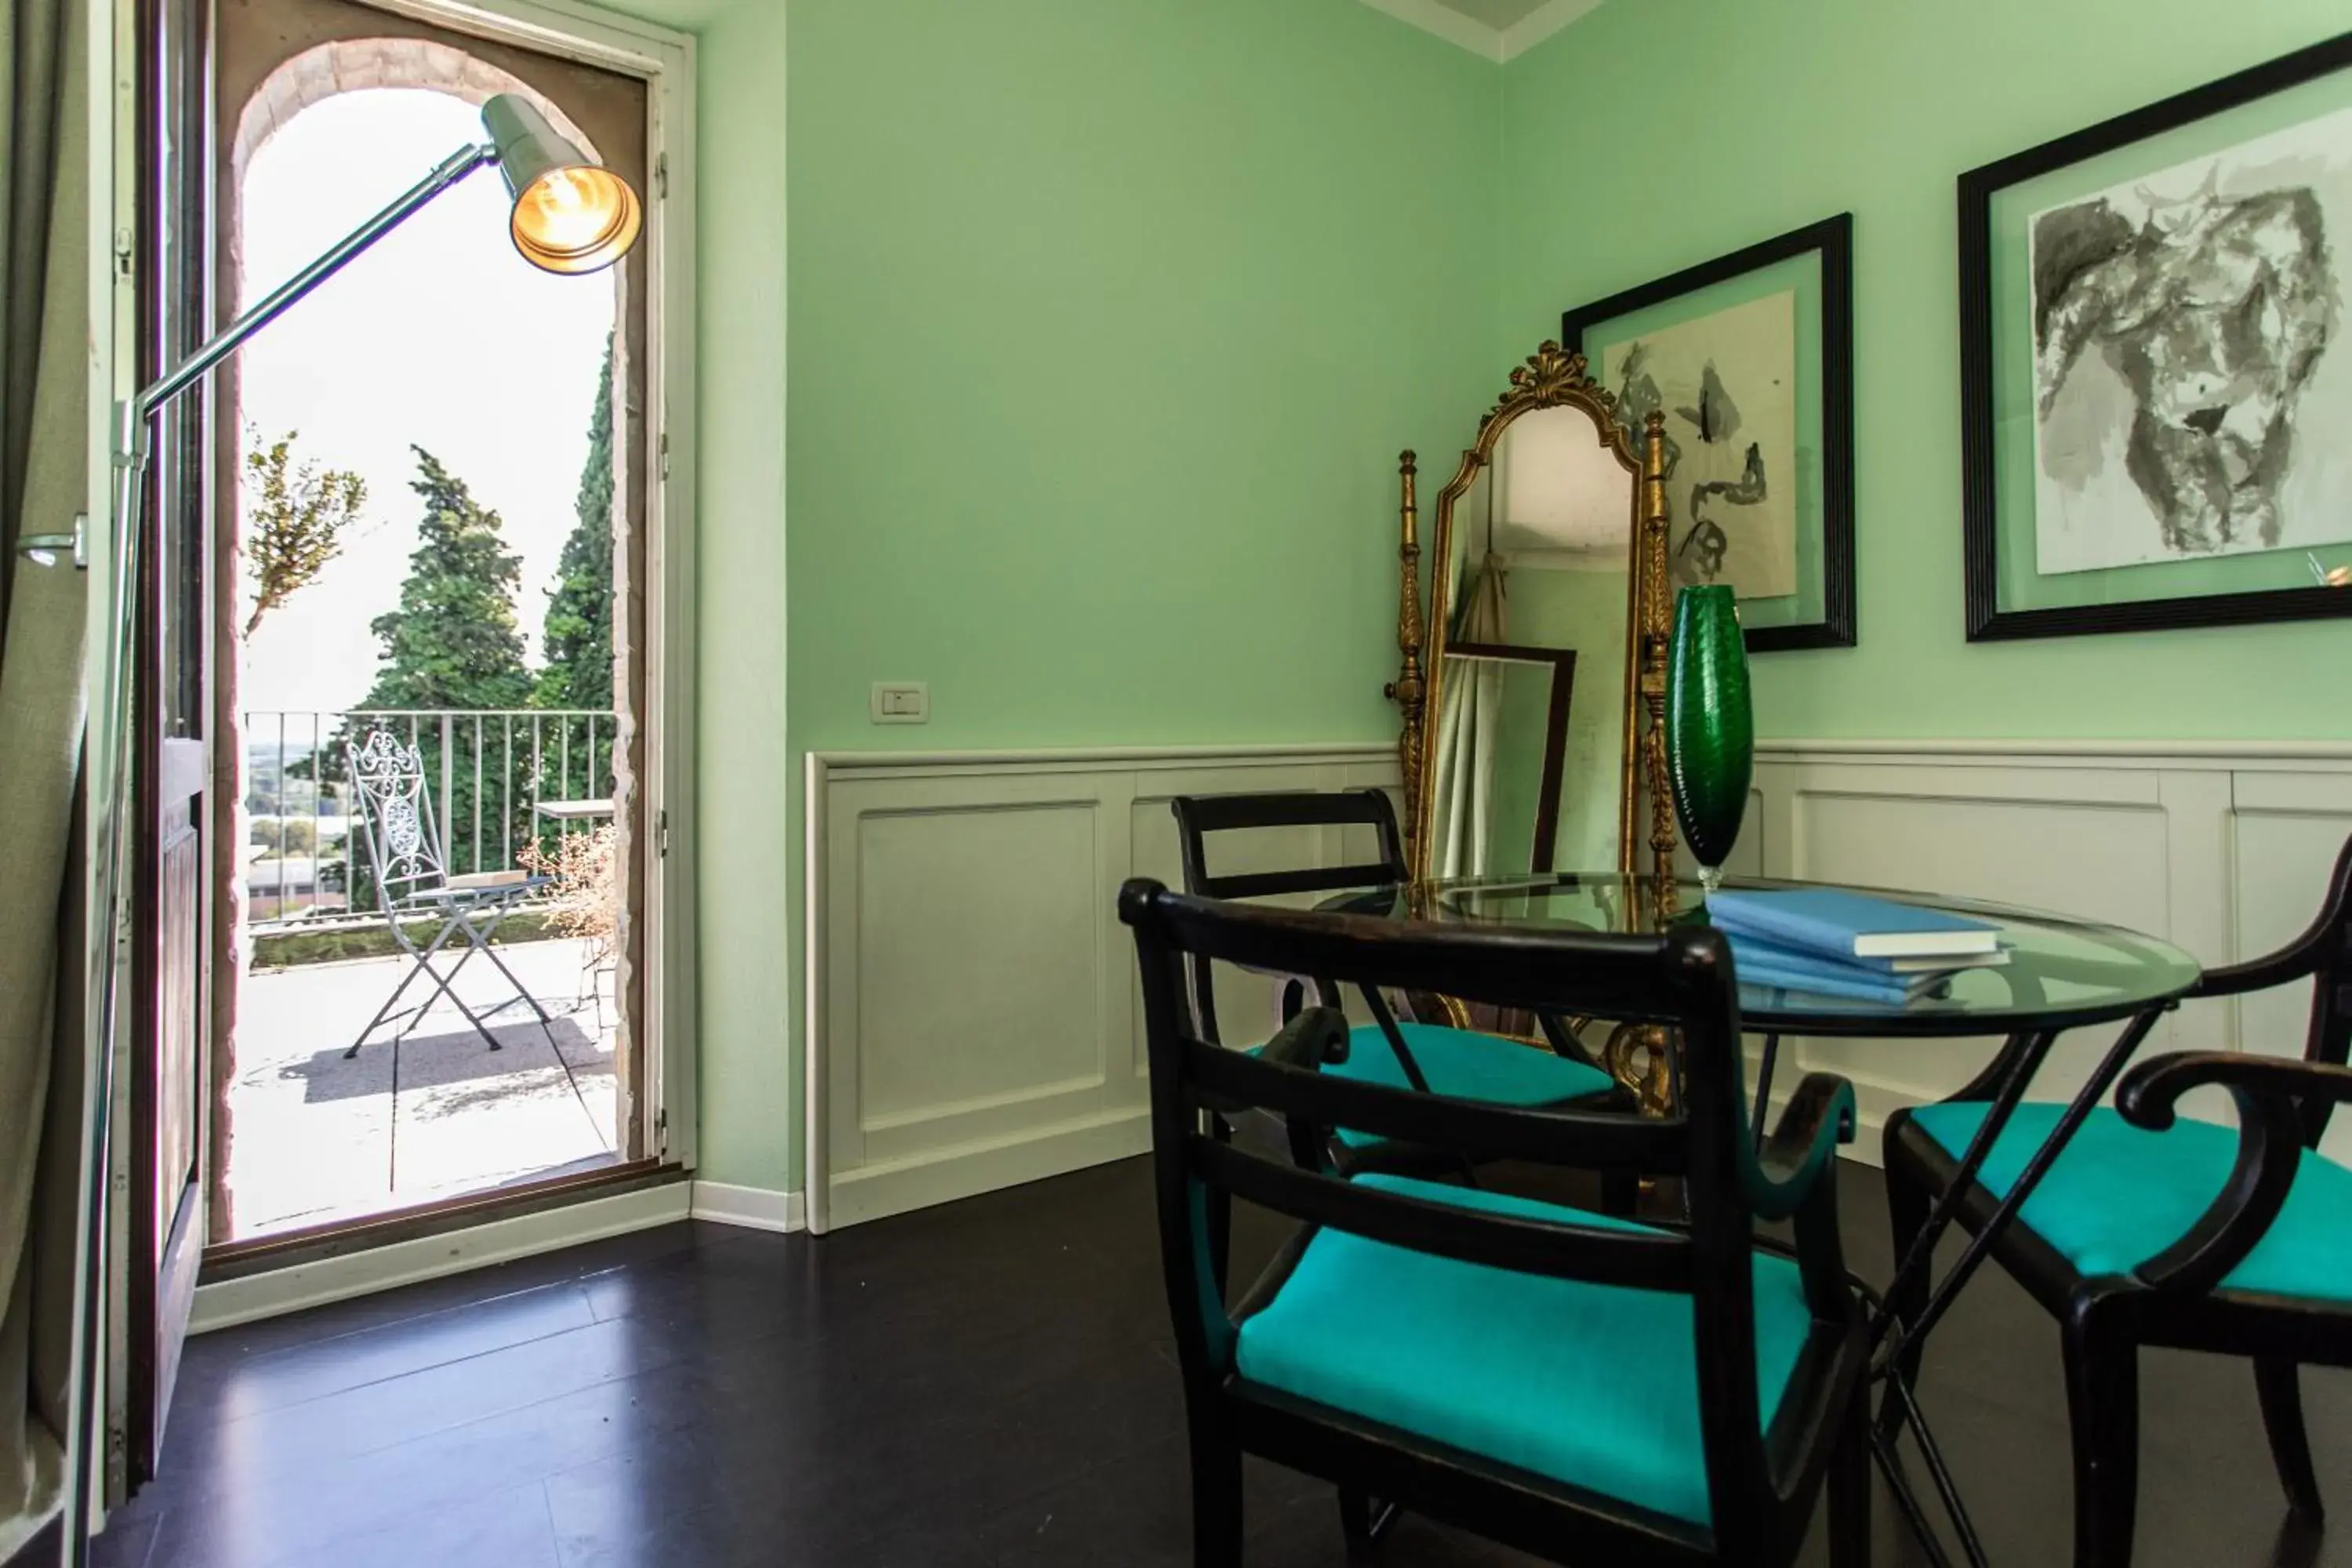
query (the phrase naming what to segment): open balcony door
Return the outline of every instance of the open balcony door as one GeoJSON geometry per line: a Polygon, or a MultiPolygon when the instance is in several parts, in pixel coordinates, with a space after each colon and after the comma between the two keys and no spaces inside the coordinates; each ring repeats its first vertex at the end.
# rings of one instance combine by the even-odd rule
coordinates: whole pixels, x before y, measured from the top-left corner
{"type": "MultiPolygon", "coordinates": [[[[136,674],[133,805],[139,839],[132,867],[134,945],[125,1130],[114,1143],[119,1208],[113,1240],[120,1280],[108,1388],[108,1500],[118,1501],[154,1474],[206,1235],[205,1163],[208,1097],[205,1019],[210,758],[206,740],[208,645],[209,393],[201,388],[168,408],[156,427],[137,605],[141,637],[136,674]]],[[[138,282],[138,380],[150,383],[203,342],[212,323],[209,5],[203,0],[140,0],[138,37],[138,249],[130,259],[138,282]]]]}
{"type": "MultiPolygon", "coordinates": [[[[223,706],[234,702],[234,646],[223,633],[238,585],[220,545],[238,449],[234,362],[159,418],[148,477],[133,728],[132,970],[112,1149],[103,1411],[107,1423],[105,1499],[111,1507],[155,1472],[200,1265],[224,1237],[219,1066],[229,1060],[219,1005],[234,994],[234,913],[219,890],[236,877],[239,752],[223,706]]],[[[342,37],[451,40],[496,61],[565,102],[599,138],[610,163],[658,204],[667,193],[650,153],[649,71],[659,72],[668,123],[691,124],[690,52],[682,40],[581,24],[607,41],[563,58],[515,41],[477,38],[352,0],[135,0],[135,95],[121,115],[138,172],[135,211],[127,194],[112,223],[124,246],[115,260],[135,293],[136,383],[144,385],[205,340],[234,306],[239,270],[230,232],[236,116],[270,67],[306,47],[342,37]]],[[[690,1087],[690,1056],[677,1082],[646,1040],[646,1020],[691,1005],[662,979],[691,956],[690,900],[656,892],[669,840],[663,805],[691,747],[645,728],[692,711],[692,700],[650,702],[652,653],[667,632],[647,618],[655,603],[671,626],[688,623],[669,596],[692,581],[690,534],[652,552],[667,471],[667,401],[681,395],[648,369],[673,353],[690,409],[690,334],[668,349],[650,330],[651,298],[690,321],[689,249],[674,272],[650,245],[620,270],[627,353],[615,379],[615,510],[626,513],[616,577],[617,697],[632,720],[614,814],[625,825],[622,1007],[630,1039],[623,1062],[625,1158],[645,1163],[691,1159],[691,1117],[674,1133],[663,1110],[690,1087]],[[678,577],[654,576],[665,554],[678,563],[678,577]]]]}
{"type": "MultiPolygon", "coordinates": [[[[671,1004],[661,973],[678,973],[681,946],[656,919],[665,910],[663,800],[654,779],[671,752],[654,728],[692,706],[673,702],[655,673],[656,570],[676,547],[656,548],[667,466],[664,406],[674,392],[656,374],[667,342],[654,329],[671,205],[654,153],[653,85],[629,63],[648,51],[595,42],[610,29],[509,0],[478,5],[449,0],[212,0],[213,288],[223,314],[241,307],[267,279],[248,276],[242,236],[249,162],[311,108],[349,90],[425,89],[478,104],[485,90],[521,90],[577,131],[583,147],[646,195],[648,241],[608,274],[562,281],[565,288],[614,290],[616,331],[609,428],[614,478],[613,708],[620,721],[603,740],[612,774],[618,910],[613,1002],[619,1023],[614,1048],[616,1179],[686,1152],[664,1116],[672,1089],[654,1029],[671,1004]],[[529,10],[536,20],[507,26],[499,16],[529,10]]],[[[208,875],[213,983],[205,1017],[210,1043],[208,1279],[242,1280],[326,1247],[349,1253],[453,1223],[445,1207],[478,1216],[483,1194],[386,1205],[383,1212],[257,1236],[247,1228],[250,1208],[234,1192],[239,1142],[250,1149],[261,1125],[237,1126],[234,1096],[250,1017],[240,1004],[237,957],[264,906],[235,865],[236,798],[254,790],[236,772],[258,713],[240,689],[236,497],[224,491],[214,510],[213,648],[208,697],[214,759],[211,834],[221,847],[208,875]]],[[[237,472],[248,362],[234,358],[214,375],[212,461],[225,479],[237,472]]],[[[438,828],[461,850],[457,870],[509,869],[509,850],[492,829],[490,860],[477,860],[482,838],[436,797],[438,828]]],[[[549,773],[573,782],[546,798],[603,793],[551,753],[549,773]]],[[[331,736],[343,713],[327,713],[315,734],[331,736]]],[[[527,584],[526,604],[540,603],[540,584],[527,584]]],[[[664,110],[680,123],[680,105],[666,98],[664,110]]]]}

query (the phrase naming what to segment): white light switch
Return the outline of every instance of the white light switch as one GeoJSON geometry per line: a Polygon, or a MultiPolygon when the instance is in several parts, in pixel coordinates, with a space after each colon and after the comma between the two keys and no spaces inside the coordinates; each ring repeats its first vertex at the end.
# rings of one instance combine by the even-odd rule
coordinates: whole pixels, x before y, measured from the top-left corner
{"type": "Polygon", "coordinates": [[[870,713],[872,721],[878,724],[919,724],[929,722],[929,701],[927,682],[875,682],[871,687],[870,713]]]}

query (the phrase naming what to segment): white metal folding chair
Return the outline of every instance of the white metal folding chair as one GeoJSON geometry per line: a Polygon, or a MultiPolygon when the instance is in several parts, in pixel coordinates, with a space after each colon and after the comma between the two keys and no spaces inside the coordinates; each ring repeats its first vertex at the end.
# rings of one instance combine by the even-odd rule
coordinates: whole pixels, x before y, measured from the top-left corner
{"type": "MultiPolygon", "coordinates": [[[[394,938],[414,962],[397,986],[344,1056],[353,1058],[421,974],[455,1006],[493,1051],[502,1048],[482,1020],[519,1002],[530,1007],[555,1045],[550,1016],[491,947],[490,936],[520,900],[551,881],[519,869],[450,877],[426,794],[421,749],[379,729],[346,751],[357,806],[356,816],[377,886],[378,899],[394,938]],[[517,994],[478,1015],[457,994],[453,981],[477,952],[493,964],[517,994]],[[440,915],[443,924],[428,942],[417,944],[404,922],[421,915],[440,915]],[[459,934],[468,944],[445,973],[432,961],[459,934]]],[[[434,1005],[431,997],[399,1016],[404,1025],[394,1043],[434,1005]]]]}

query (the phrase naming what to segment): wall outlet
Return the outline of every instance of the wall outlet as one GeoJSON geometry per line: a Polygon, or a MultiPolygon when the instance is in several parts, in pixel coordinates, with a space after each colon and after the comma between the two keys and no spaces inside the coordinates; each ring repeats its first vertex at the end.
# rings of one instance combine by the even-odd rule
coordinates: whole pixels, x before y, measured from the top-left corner
{"type": "Polygon", "coordinates": [[[929,710],[927,682],[884,682],[877,681],[871,686],[870,714],[872,722],[878,724],[919,724],[928,723],[929,710]]]}

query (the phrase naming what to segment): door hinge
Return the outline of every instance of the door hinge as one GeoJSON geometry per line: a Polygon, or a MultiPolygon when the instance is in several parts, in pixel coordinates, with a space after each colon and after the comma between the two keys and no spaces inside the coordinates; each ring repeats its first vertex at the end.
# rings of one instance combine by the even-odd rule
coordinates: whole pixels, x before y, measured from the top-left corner
{"type": "Polygon", "coordinates": [[[663,1109],[656,1113],[654,1125],[656,1157],[666,1156],[668,1149],[667,1131],[668,1121],[667,1110],[663,1109]]]}
{"type": "Polygon", "coordinates": [[[657,439],[658,477],[661,481],[667,482],[670,474],[669,436],[665,431],[657,439]]]}
{"type": "Polygon", "coordinates": [[[654,170],[654,186],[656,200],[666,199],[668,193],[667,155],[664,153],[656,155],[654,170]]]}
{"type": "Polygon", "coordinates": [[[135,261],[135,243],[132,230],[127,226],[116,228],[113,237],[113,258],[117,273],[120,277],[127,279],[132,276],[135,261]]]}
{"type": "Polygon", "coordinates": [[[669,851],[669,826],[667,809],[656,811],[656,858],[666,858],[669,851]]]}

